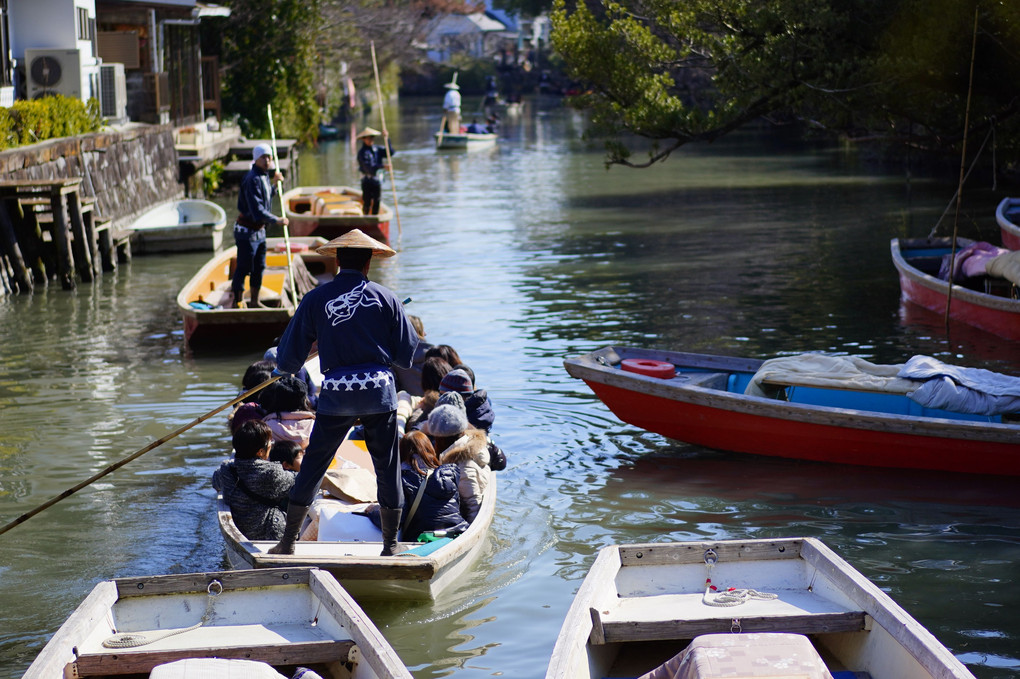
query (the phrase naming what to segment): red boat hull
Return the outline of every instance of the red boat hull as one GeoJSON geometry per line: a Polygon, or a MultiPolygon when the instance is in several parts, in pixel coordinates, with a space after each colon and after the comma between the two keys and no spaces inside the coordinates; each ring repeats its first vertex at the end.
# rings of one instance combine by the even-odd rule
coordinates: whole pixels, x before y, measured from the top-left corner
{"type": "Polygon", "coordinates": [[[871,429],[795,421],[684,402],[586,380],[587,384],[615,415],[625,422],[674,439],[710,448],[744,453],[827,462],[893,468],[921,469],[971,473],[1020,475],[1020,457],[1017,445],[967,439],[904,434],[871,429]]]}

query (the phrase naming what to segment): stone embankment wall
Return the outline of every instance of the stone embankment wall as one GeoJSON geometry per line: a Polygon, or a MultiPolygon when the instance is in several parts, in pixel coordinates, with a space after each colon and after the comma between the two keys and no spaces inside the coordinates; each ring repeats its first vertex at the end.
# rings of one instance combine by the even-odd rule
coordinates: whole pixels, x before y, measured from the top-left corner
{"type": "Polygon", "coordinates": [[[155,204],[184,197],[185,186],[180,182],[178,161],[171,126],[165,126],[138,125],[71,138],[64,138],[0,152],[0,180],[49,180],[82,177],[81,194],[83,198],[95,198],[97,218],[112,220],[115,228],[129,225],[134,218],[155,204]]]}

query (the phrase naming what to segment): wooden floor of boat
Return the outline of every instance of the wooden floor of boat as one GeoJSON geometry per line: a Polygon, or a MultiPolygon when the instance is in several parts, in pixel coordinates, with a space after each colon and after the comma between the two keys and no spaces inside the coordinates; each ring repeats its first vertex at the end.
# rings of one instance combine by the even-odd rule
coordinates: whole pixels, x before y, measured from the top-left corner
{"type": "Polygon", "coordinates": [[[211,625],[161,639],[140,647],[120,649],[108,649],[100,645],[103,639],[97,639],[79,647],[80,654],[75,664],[78,676],[96,676],[145,672],[160,664],[190,657],[244,658],[261,660],[272,665],[329,662],[346,658],[353,641],[333,639],[318,627],[313,627],[306,623],[286,624],[211,625]]]}
{"type": "Polygon", "coordinates": [[[858,631],[865,629],[867,615],[861,611],[849,610],[827,599],[806,591],[781,591],[778,599],[768,600],[751,599],[740,605],[727,607],[708,606],[703,603],[703,594],[675,594],[619,598],[609,610],[590,609],[593,621],[592,643],[608,643],[692,638],[697,635],[732,631],[735,619],[739,620],[739,629],[745,632],[777,631],[806,634],[858,631]]]}

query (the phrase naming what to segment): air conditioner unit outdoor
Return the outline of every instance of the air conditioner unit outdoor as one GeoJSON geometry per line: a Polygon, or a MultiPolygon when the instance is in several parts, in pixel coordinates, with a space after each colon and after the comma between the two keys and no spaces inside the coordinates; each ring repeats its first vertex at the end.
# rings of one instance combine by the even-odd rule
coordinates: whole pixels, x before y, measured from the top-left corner
{"type": "Polygon", "coordinates": [[[81,55],[78,49],[25,49],[25,63],[28,98],[33,99],[57,94],[82,99],[82,90],[81,55]]]}
{"type": "Polygon", "coordinates": [[[117,123],[125,122],[127,118],[126,108],[127,104],[127,91],[124,64],[118,63],[100,64],[100,102],[101,114],[106,118],[117,123]]]}

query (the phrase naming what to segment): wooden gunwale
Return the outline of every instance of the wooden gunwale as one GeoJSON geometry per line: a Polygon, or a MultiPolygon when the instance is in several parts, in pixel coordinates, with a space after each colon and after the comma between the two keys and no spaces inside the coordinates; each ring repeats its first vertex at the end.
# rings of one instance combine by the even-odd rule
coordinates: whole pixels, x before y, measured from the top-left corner
{"type": "Polygon", "coordinates": [[[563,361],[568,373],[587,382],[607,385],[681,403],[686,403],[729,412],[829,426],[897,434],[1010,444],[1017,446],[1020,454],[1020,427],[1007,424],[959,421],[936,418],[876,413],[852,409],[800,404],[684,384],[622,371],[610,366],[619,364],[620,357],[637,357],[668,361],[679,367],[699,368],[716,371],[756,371],[763,361],[698,354],[609,347],[592,353],[563,361]],[[609,366],[596,362],[600,356],[606,359],[609,366]]]}

